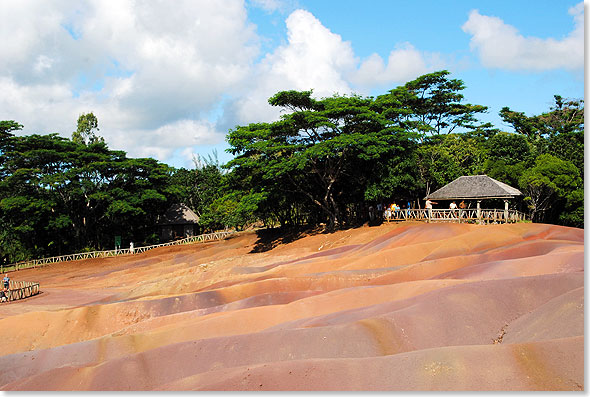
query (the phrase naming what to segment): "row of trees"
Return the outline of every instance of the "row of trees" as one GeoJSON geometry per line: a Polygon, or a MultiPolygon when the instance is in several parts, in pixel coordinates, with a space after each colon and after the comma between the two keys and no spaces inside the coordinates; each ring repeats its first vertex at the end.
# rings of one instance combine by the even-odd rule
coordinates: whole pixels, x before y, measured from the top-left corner
{"type": "Polygon", "coordinates": [[[525,204],[534,220],[583,227],[583,101],[555,97],[555,105],[546,113],[532,117],[505,107],[500,113],[503,120],[513,126],[515,133],[503,132],[491,125],[478,122],[477,115],[488,110],[485,106],[463,103],[463,81],[449,78],[447,70],[425,75],[378,97],[342,96],[314,99],[311,91],[283,91],[269,99],[270,104],[286,111],[279,121],[238,126],[227,134],[228,150],[236,157],[227,164],[220,165],[216,157],[195,158],[195,169],[175,169],[150,158],[129,159],[124,152],[111,150],[97,133],[98,121],[92,113],[81,115],[71,140],[55,135],[14,136],[23,126],[13,121],[0,121],[0,255],[6,263],[28,258],[75,252],[85,249],[111,249],[116,234],[141,245],[158,242],[156,219],[174,203],[184,202],[198,214],[203,230],[236,227],[259,221],[267,225],[313,225],[323,223],[330,229],[364,223],[368,205],[393,199],[415,201],[461,175],[485,174],[521,189],[526,196],[525,204]]]}
{"type": "MultiPolygon", "coordinates": [[[[531,117],[504,107],[500,114],[503,120],[514,127],[515,133],[502,132],[490,124],[478,122],[477,115],[488,110],[485,106],[463,103],[463,81],[449,78],[447,70],[422,76],[379,97],[337,96],[316,100],[310,92],[283,91],[270,98],[269,103],[286,111],[278,122],[258,123],[238,127],[228,133],[229,151],[237,157],[224,166],[231,171],[228,179],[231,192],[226,198],[229,206],[243,209],[252,218],[240,220],[261,219],[268,223],[292,224],[326,222],[329,229],[364,221],[364,205],[392,200],[415,201],[462,175],[485,174],[521,189],[526,197],[524,203],[533,220],[583,227],[583,101],[555,97],[555,105],[546,113],[531,117]]],[[[226,205],[223,197],[211,212],[226,205]]],[[[224,214],[218,211],[217,218],[222,219],[224,214]]]]}
{"type": "Polygon", "coordinates": [[[157,215],[161,213],[168,199],[174,195],[168,181],[174,170],[152,159],[128,159],[124,152],[109,150],[103,140],[92,138],[94,126],[87,131],[92,134],[70,140],[54,134],[16,137],[11,133],[23,127],[14,121],[6,121],[1,123],[0,162],[0,252],[7,262],[35,256],[68,253],[88,249],[112,247],[115,234],[142,241],[157,240],[153,228],[157,215]]]}

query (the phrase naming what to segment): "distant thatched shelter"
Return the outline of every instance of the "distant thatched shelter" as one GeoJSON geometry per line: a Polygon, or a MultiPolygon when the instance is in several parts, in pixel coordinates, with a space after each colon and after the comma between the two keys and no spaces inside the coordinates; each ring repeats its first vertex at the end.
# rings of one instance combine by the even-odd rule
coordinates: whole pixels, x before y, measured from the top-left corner
{"type": "Polygon", "coordinates": [[[504,199],[510,199],[523,195],[519,190],[485,175],[476,175],[472,176],[462,176],[458,178],[427,196],[426,199],[455,200],[474,199],[478,200],[495,198],[504,199]]]}
{"type": "Polygon", "coordinates": [[[481,199],[504,199],[505,205],[505,210],[508,210],[508,200],[523,195],[519,190],[504,183],[496,180],[486,175],[475,175],[473,176],[462,176],[428,195],[425,199],[442,200],[477,200],[477,207],[479,211],[481,199]]]}
{"type": "Polygon", "coordinates": [[[166,241],[193,236],[198,228],[199,218],[189,207],[184,204],[173,204],[164,215],[159,218],[158,223],[160,230],[160,237],[162,241],[166,241]]]}

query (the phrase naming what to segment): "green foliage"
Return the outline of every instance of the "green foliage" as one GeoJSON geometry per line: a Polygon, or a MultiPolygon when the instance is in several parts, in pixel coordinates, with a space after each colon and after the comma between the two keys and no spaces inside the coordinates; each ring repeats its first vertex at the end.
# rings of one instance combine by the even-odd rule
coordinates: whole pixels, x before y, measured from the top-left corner
{"type": "Polygon", "coordinates": [[[535,155],[546,153],[552,154],[561,159],[571,161],[580,171],[583,177],[583,166],[584,158],[583,154],[584,134],[584,100],[566,100],[558,95],[554,95],[555,105],[546,113],[540,115],[528,117],[524,113],[512,111],[507,107],[502,108],[500,114],[505,121],[512,125],[517,132],[527,138],[529,142],[533,147],[535,155]]]}
{"type": "Polygon", "coordinates": [[[96,135],[95,132],[99,130],[98,125],[98,120],[95,115],[91,112],[92,113],[84,114],[80,115],[77,122],[77,130],[72,133],[72,140],[74,143],[87,145],[97,143],[104,143],[104,138],[96,135]]]}
{"type": "Polygon", "coordinates": [[[426,137],[416,150],[416,156],[415,163],[420,185],[425,189],[426,195],[463,175],[475,175],[482,172],[482,166],[487,155],[487,150],[480,135],[476,133],[468,133],[456,134],[451,134],[426,137]]]}
{"type": "Polygon", "coordinates": [[[582,204],[579,200],[579,191],[582,185],[582,179],[580,178],[578,169],[574,164],[568,161],[562,160],[550,154],[544,154],[537,157],[535,161],[535,166],[524,171],[518,182],[526,195],[525,199],[528,203],[534,221],[544,220],[549,216],[545,213],[552,209],[555,210],[564,204],[569,205],[574,211],[578,211],[577,205],[582,204]],[[570,200],[568,204],[568,196],[570,200]]]}
{"type": "Polygon", "coordinates": [[[580,188],[571,191],[566,194],[566,202],[564,207],[564,211],[559,214],[559,221],[565,225],[583,228],[584,224],[584,190],[580,188]]]}
{"type": "Polygon", "coordinates": [[[21,130],[24,126],[12,120],[7,121],[0,121],[0,154],[5,151],[4,147],[10,140],[10,138],[14,136],[11,132],[14,131],[21,130]]]}
{"type": "Polygon", "coordinates": [[[3,158],[0,182],[0,220],[10,233],[0,244],[0,254],[8,257],[13,262],[19,257],[11,247],[17,246],[27,256],[46,256],[75,252],[85,247],[96,249],[111,248],[113,234],[120,234],[138,243],[154,233],[157,216],[165,211],[170,194],[169,183],[171,168],[152,159],[128,159],[123,152],[109,150],[102,141],[86,144],[73,142],[55,134],[12,137],[3,158]]]}
{"type": "Polygon", "coordinates": [[[223,185],[223,170],[217,165],[212,165],[197,165],[194,170],[188,170],[183,168],[176,170],[172,176],[171,184],[177,189],[175,193],[178,201],[184,203],[190,207],[197,215],[201,216],[212,202],[221,196],[223,185]]]}
{"type": "Polygon", "coordinates": [[[210,206],[208,210],[203,216],[200,221],[204,226],[210,229],[218,229],[230,227],[240,230],[246,225],[257,220],[258,205],[265,200],[265,193],[260,193],[250,192],[246,194],[242,194],[238,192],[231,192],[215,200],[210,206]]]}
{"type": "Polygon", "coordinates": [[[362,198],[369,177],[361,170],[369,168],[399,150],[409,138],[405,132],[393,124],[374,109],[374,101],[369,98],[336,96],[317,100],[310,98],[311,92],[297,93],[291,91],[279,93],[269,101],[293,112],[283,115],[279,122],[253,124],[230,131],[228,138],[230,152],[239,155],[228,164],[260,184],[261,189],[273,196],[277,189],[285,189],[303,199],[310,206],[323,213],[331,230],[338,223],[342,224],[345,219],[344,209],[348,200],[362,198]],[[350,191],[352,187],[356,187],[354,192],[350,191]]]}
{"type": "Polygon", "coordinates": [[[377,103],[383,104],[393,112],[387,115],[403,123],[406,128],[414,129],[421,134],[431,134],[438,135],[442,133],[452,133],[456,128],[469,129],[483,128],[483,125],[477,124],[476,114],[486,112],[488,107],[479,105],[465,104],[461,103],[464,98],[460,91],[466,88],[462,80],[448,78],[449,72],[445,70],[421,76],[414,80],[407,83],[403,86],[390,91],[388,95],[379,97],[377,103]]]}
{"type": "Polygon", "coordinates": [[[202,228],[214,230],[230,227],[239,229],[261,220],[268,226],[313,225],[325,223],[328,229],[364,222],[366,206],[396,200],[415,201],[462,175],[486,174],[510,185],[520,187],[533,220],[583,227],[584,203],[584,101],[565,99],[556,95],[554,104],[545,114],[529,116],[506,107],[499,112],[504,121],[513,126],[515,133],[502,132],[478,121],[476,116],[488,108],[463,102],[463,81],[449,78],[449,71],[440,71],[422,76],[375,98],[354,95],[313,98],[312,91],[281,91],[268,100],[271,105],[281,107],[284,112],[279,121],[238,126],[228,133],[229,152],[236,156],[228,164],[220,165],[216,153],[208,158],[194,157],[195,169],[174,169],[153,159],[131,159],[123,152],[109,149],[102,138],[96,135],[99,122],[93,113],[82,114],[70,141],[55,134],[20,136],[13,134],[24,127],[15,121],[0,121],[0,258],[5,264],[33,256],[45,256],[112,247],[114,234],[137,244],[157,242],[157,219],[174,203],[185,203],[198,214],[202,228]]]}
{"type": "MultiPolygon", "coordinates": [[[[532,195],[532,186],[541,186],[531,177],[532,167],[539,173],[541,165],[534,163],[544,153],[575,165],[583,178],[583,101],[569,100],[556,96],[556,104],[548,113],[531,117],[503,108],[500,115],[515,128],[516,133],[500,132],[488,124],[480,124],[475,116],[488,110],[485,106],[464,103],[462,91],[465,87],[461,80],[450,79],[448,71],[440,71],[422,76],[375,98],[336,96],[320,99],[312,98],[312,91],[282,91],[269,99],[269,103],[286,111],[278,122],[258,123],[237,127],[228,134],[229,152],[237,156],[226,166],[232,170],[227,180],[229,191],[264,192],[266,198],[257,204],[266,222],[293,223],[293,219],[306,222],[327,222],[329,228],[344,224],[350,219],[351,208],[358,213],[358,206],[367,201],[375,203],[394,199],[415,200],[463,175],[485,174],[514,186],[522,182],[532,195]]],[[[556,201],[549,200],[546,209],[540,209],[541,203],[529,198],[533,218],[580,225],[579,193],[573,193],[584,186],[581,182],[574,185],[566,185],[558,196],[565,201],[558,205],[556,201]]]]}

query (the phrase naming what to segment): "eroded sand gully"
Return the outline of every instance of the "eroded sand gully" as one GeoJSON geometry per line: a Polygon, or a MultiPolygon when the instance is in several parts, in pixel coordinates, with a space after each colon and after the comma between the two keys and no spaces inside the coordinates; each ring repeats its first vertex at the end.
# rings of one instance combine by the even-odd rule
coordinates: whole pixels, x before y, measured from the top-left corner
{"type": "Polygon", "coordinates": [[[584,388],[583,326],[584,266],[583,230],[542,224],[490,225],[399,224],[369,227],[309,236],[261,253],[250,253],[258,241],[255,232],[244,232],[224,241],[156,249],[141,255],[71,262],[12,273],[13,280],[40,281],[43,293],[33,298],[0,305],[0,389],[5,390],[579,390],[584,388]]]}

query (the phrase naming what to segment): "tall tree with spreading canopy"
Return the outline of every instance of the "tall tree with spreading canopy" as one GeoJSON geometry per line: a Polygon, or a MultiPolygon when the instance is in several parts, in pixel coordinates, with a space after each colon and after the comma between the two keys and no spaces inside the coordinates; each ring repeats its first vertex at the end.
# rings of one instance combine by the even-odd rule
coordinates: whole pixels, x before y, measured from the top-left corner
{"type": "Polygon", "coordinates": [[[283,186],[298,193],[325,215],[330,231],[344,222],[345,192],[349,198],[355,188],[362,199],[366,185],[366,173],[358,171],[370,169],[375,162],[398,147],[398,129],[372,108],[374,101],[370,98],[335,96],[319,100],[312,98],[312,91],[283,91],[270,98],[269,103],[292,112],[283,115],[280,121],[272,123],[261,123],[238,127],[228,134],[229,152],[238,156],[229,163],[229,167],[243,167],[257,169],[263,173],[262,180],[283,181],[283,186]]]}
{"type": "Polygon", "coordinates": [[[388,94],[379,97],[377,101],[386,104],[391,103],[396,106],[386,106],[393,110],[393,115],[409,129],[413,129],[424,136],[431,135],[450,134],[458,129],[469,130],[480,129],[491,125],[478,123],[476,115],[488,111],[486,106],[463,103],[464,97],[461,92],[466,88],[462,79],[449,79],[450,72],[443,70],[419,76],[420,77],[392,90],[388,94]]]}
{"type": "Polygon", "coordinates": [[[432,188],[437,188],[449,182],[460,175],[471,172],[478,168],[477,164],[481,161],[482,153],[480,149],[481,138],[490,134],[491,125],[487,123],[480,123],[476,116],[487,111],[486,106],[463,103],[465,85],[462,80],[449,78],[450,72],[443,70],[421,76],[376,98],[375,102],[376,110],[408,135],[417,145],[387,167],[390,172],[383,180],[392,181],[385,190],[393,191],[407,188],[408,184],[415,190],[423,190],[412,194],[417,197],[429,193],[432,188]],[[409,170],[412,177],[401,178],[398,174],[409,170]],[[400,167],[400,164],[413,162],[413,167],[400,167]]]}

